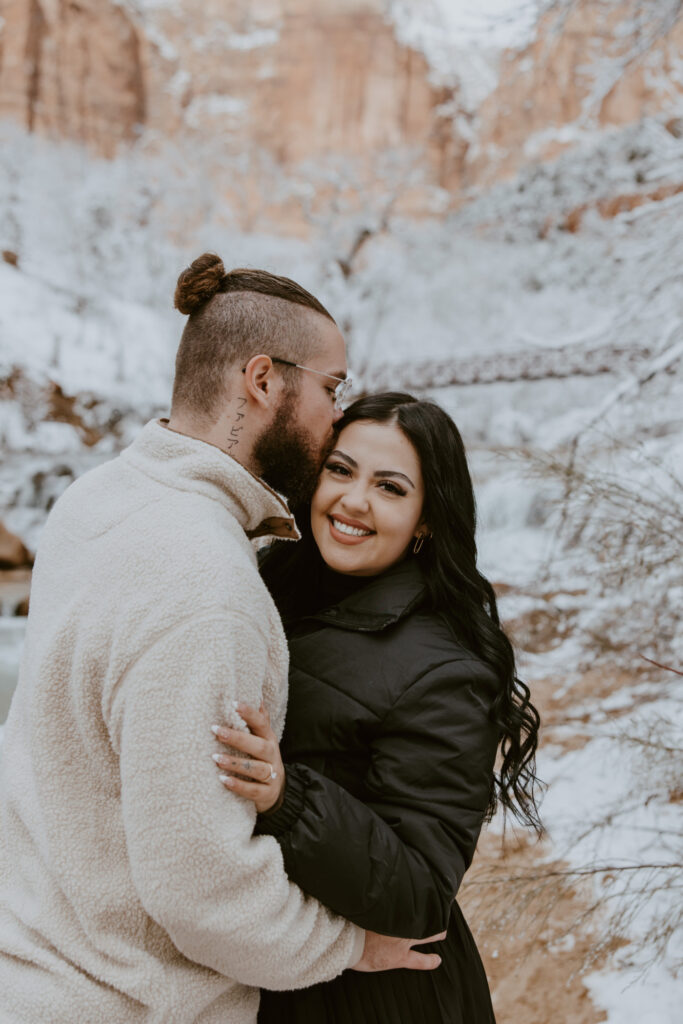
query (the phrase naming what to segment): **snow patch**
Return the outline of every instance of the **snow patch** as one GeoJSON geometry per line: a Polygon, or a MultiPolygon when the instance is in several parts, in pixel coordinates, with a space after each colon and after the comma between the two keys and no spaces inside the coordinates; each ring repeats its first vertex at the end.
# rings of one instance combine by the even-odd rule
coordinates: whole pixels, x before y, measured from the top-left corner
{"type": "Polygon", "coordinates": [[[418,45],[424,45],[428,52],[434,47],[435,59],[439,59],[437,33],[441,34],[443,40],[455,47],[471,47],[496,49],[513,48],[518,49],[530,42],[538,19],[539,7],[537,0],[459,0],[423,0],[417,3],[412,0],[390,0],[389,12],[405,40],[413,38],[418,45]]]}
{"type": "Polygon", "coordinates": [[[388,13],[400,41],[424,54],[432,70],[432,77],[436,84],[457,84],[459,88],[458,98],[468,111],[474,111],[498,83],[498,62],[501,51],[506,48],[520,48],[530,41],[537,21],[538,0],[516,3],[511,0],[439,0],[389,0],[388,13]]]}
{"type": "Polygon", "coordinates": [[[6,719],[15,685],[18,672],[26,625],[26,618],[0,616],[0,743],[2,738],[2,724],[6,719]]]}
{"type": "Polygon", "coordinates": [[[192,80],[191,76],[187,70],[183,69],[178,69],[174,75],[169,80],[165,87],[166,91],[177,98],[182,97],[192,80]]]}
{"type": "Polygon", "coordinates": [[[204,126],[206,117],[232,119],[244,117],[248,109],[248,103],[242,98],[226,95],[213,94],[205,96],[199,96],[193,99],[186,109],[185,118],[188,124],[199,129],[204,126]]]}
{"type": "Polygon", "coordinates": [[[163,59],[169,62],[176,62],[179,58],[179,54],[176,48],[159,27],[149,21],[145,21],[145,34],[148,41],[157,48],[163,59]]]}
{"type": "Polygon", "coordinates": [[[246,33],[231,33],[228,39],[228,45],[233,49],[245,51],[276,45],[280,37],[279,30],[272,28],[263,28],[261,29],[256,29],[246,33]]]}
{"type": "Polygon", "coordinates": [[[583,979],[596,1006],[607,1012],[607,1024],[679,1024],[681,1012],[681,999],[680,984],[663,965],[654,965],[645,977],[639,969],[622,966],[617,970],[588,974],[583,979]]]}

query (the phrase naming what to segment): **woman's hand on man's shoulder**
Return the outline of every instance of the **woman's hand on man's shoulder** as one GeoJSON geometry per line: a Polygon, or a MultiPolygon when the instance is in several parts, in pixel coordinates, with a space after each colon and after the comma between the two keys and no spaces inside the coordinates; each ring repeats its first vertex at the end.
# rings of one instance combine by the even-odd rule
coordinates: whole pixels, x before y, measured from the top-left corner
{"type": "Polygon", "coordinates": [[[248,727],[249,733],[223,725],[216,725],[211,728],[217,740],[230,750],[213,754],[213,758],[221,772],[219,779],[228,790],[253,802],[258,813],[274,812],[281,805],[284,794],[285,772],[277,737],[272,728],[267,710],[263,704],[256,710],[248,705],[237,703],[236,710],[248,727]]]}

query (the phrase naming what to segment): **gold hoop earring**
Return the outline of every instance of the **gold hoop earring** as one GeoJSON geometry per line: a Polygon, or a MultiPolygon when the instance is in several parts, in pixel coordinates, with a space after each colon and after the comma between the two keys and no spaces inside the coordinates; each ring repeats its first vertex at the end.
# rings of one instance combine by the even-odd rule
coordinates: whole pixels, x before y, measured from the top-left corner
{"type": "Polygon", "coordinates": [[[413,546],[413,553],[417,555],[420,551],[424,543],[425,537],[424,533],[417,536],[417,537],[413,546]]]}

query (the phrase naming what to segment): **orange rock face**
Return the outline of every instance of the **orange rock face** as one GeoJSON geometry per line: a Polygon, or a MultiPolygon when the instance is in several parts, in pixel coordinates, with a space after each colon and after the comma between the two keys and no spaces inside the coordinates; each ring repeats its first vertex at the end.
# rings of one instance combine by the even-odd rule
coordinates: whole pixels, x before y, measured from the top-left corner
{"type": "Polygon", "coordinates": [[[499,84],[480,108],[477,156],[470,161],[467,178],[475,184],[484,184],[512,174],[529,161],[552,159],[577,140],[581,133],[611,126],[621,126],[677,108],[683,88],[677,69],[683,44],[683,19],[680,14],[666,18],[665,5],[655,0],[645,6],[638,0],[622,0],[613,4],[592,0],[565,5],[566,18],[551,12],[540,22],[534,41],[523,51],[503,55],[499,84]]]}
{"type": "Polygon", "coordinates": [[[464,187],[486,185],[514,173],[526,162],[554,158],[583,132],[675,109],[682,90],[675,73],[683,42],[683,16],[661,17],[668,5],[658,2],[583,0],[566,4],[566,17],[548,13],[527,49],[503,55],[499,84],[477,110],[473,138],[464,139],[455,124],[462,105],[457,90],[434,86],[425,56],[398,41],[382,0],[112,0],[0,0],[0,112],[49,137],[76,139],[106,157],[141,136],[153,148],[157,140],[177,142],[180,163],[187,153],[231,202],[246,229],[263,219],[294,231],[314,206],[346,192],[360,200],[378,190],[395,191],[403,212],[423,213],[439,186],[457,203],[464,187]]]}
{"type": "Polygon", "coordinates": [[[140,31],[124,8],[101,0],[79,0],[73,3],[54,0],[4,0],[1,11],[4,21],[0,38],[0,116],[9,115],[23,123],[29,131],[38,131],[52,137],[78,139],[92,144],[106,155],[111,155],[119,142],[133,138],[138,125],[145,122],[146,106],[140,31]]]}
{"type": "Polygon", "coordinates": [[[202,156],[214,167],[227,161],[226,180],[243,170],[253,177],[258,164],[284,169],[337,154],[358,162],[376,176],[373,160],[388,150],[414,151],[428,182],[454,189],[459,183],[466,146],[454,136],[450,119],[438,110],[451,97],[448,91],[432,86],[425,57],[398,42],[378,0],[263,0],[257,5],[245,0],[181,0],[176,4],[158,4],[129,5],[101,0],[4,0],[0,64],[0,115],[11,115],[31,131],[82,141],[105,156],[146,129],[157,137],[176,137],[200,147],[202,156]]]}

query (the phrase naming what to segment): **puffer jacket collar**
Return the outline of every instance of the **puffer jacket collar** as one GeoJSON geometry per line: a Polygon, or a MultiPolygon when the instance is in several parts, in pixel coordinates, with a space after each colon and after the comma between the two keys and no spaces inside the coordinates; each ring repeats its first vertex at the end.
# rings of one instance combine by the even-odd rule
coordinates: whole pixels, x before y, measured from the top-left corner
{"type": "Polygon", "coordinates": [[[425,580],[417,560],[410,555],[377,577],[370,578],[367,584],[335,605],[309,617],[340,628],[361,632],[375,632],[380,631],[400,620],[423,601],[426,591],[425,580]]]}

